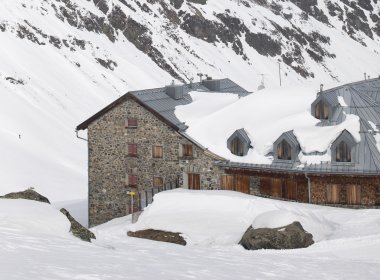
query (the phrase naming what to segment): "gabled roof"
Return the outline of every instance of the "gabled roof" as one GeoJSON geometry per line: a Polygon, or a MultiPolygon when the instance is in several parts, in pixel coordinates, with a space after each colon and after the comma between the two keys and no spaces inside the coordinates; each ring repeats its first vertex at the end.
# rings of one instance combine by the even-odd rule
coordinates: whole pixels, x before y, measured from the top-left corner
{"type": "Polygon", "coordinates": [[[295,147],[299,147],[299,143],[295,135],[294,134],[293,130],[292,130],[285,132],[281,134],[281,136],[274,142],[276,143],[283,140],[284,139],[286,139],[291,146],[295,147]]]}
{"type": "Polygon", "coordinates": [[[251,141],[247,133],[244,128],[242,128],[237,130],[228,138],[227,142],[228,142],[232,141],[234,137],[240,136],[240,140],[241,138],[243,141],[249,145],[251,144],[251,141]]]}
{"type": "MultiPolygon", "coordinates": [[[[130,91],[110,104],[88,119],[76,127],[76,130],[84,130],[94,121],[109,111],[129,98],[132,98],[139,101],[139,103],[153,112],[158,115],[173,127],[180,131],[184,131],[188,128],[175,116],[174,112],[176,106],[190,104],[192,100],[189,92],[194,91],[204,91],[206,92],[211,91],[201,83],[197,83],[187,84],[183,85],[184,89],[184,98],[177,100],[173,99],[166,94],[165,87],[134,91],[130,91]]],[[[229,79],[227,78],[219,80],[220,84],[220,90],[217,92],[234,93],[242,97],[251,93],[249,92],[229,79]]]]}

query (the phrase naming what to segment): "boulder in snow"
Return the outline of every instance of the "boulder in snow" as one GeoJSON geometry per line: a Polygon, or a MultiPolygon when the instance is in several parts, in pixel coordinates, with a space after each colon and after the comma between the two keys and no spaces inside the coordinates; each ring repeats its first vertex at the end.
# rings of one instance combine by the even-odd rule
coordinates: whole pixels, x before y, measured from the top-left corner
{"type": "Polygon", "coordinates": [[[289,249],[306,248],[314,243],[312,234],[305,231],[302,226],[299,222],[295,221],[293,223],[283,227],[275,228],[262,228],[254,229],[250,226],[247,230],[239,243],[247,250],[270,249],[289,249]]]}
{"type": "Polygon", "coordinates": [[[148,239],[156,241],[167,242],[182,245],[186,245],[186,242],[180,233],[175,233],[166,231],[150,229],[146,229],[146,230],[135,231],[135,232],[130,231],[126,234],[131,237],[134,237],[148,239]]]}
{"type": "Polygon", "coordinates": [[[96,236],[91,231],[84,227],[72,217],[70,213],[64,208],[63,208],[59,211],[61,212],[67,217],[71,224],[71,226],[70,230],[73,234],[75,236],[85,241],[91,242],[91,239],[96,239],[96,236]]]}
{"type": "Polygon", "coordinates": [[[33,190],[32,188],[26,189],[28,190],[17,192],[13,192],[5,195],[1,197],[0,198],[15,199],[22,199],[33,200],[50,204],[50,201],[45,197],[33,190]]]}

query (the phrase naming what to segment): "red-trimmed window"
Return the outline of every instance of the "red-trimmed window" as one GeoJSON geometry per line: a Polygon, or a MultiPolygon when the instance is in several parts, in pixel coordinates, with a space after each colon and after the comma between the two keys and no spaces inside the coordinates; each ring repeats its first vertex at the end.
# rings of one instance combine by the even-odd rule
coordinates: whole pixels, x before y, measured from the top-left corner
{"type": "Polygon", "coordinates": [[[128,155],[131,156],[137,156],[137,144],[128,144],[128,155]]]}
{"type": "Polygon", "coordinates": [[[133,118],[128,118],[127,121],[127,127],[130,128],[137,128],[137,119],[133,118]]]}
{"type": "Polygon", "coordinates": [[[138,178],[138,176],[136,175],[128,175],[128,185],[131,186],[137,186],[138,178]]]}

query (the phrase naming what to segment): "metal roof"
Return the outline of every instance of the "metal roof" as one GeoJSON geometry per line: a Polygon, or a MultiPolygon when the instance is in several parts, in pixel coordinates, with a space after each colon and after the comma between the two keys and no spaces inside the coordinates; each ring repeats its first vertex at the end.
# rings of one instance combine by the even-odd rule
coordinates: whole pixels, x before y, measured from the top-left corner
{"type": "MultiPolygon", "coordinates": [[[[359,116],[361,141],[355,146],[356,152],[355,162],[349,163],[338,163],[330,161],[322,162],[316,164],[302,165],[298,159],[291,161],[273,161],[272,164],[252,164],[233,162],[218,162],[217,164],[224,167],[283,172],[324,173],[337,174],[380,175],[380,154],[375,137],[377,133],[369,122],[371,122],[378,127],[380,126],[380,79],[377,78],[344,85],[322,92],[313,103],[323,98],[332,106],[336,108],[333,115],[329,121],[324,121],[320,125],[336,125],[344,121],[347,114],[354,114],[359,116]],[[345,104],[341,105],[338,96],[342,96],[345,104]]],[[[281,138],[284,134],[289,140],[298,142],[291,130],[281,134],[281,138]]]]}
{"type": "MultiPolygon", "coordinates": [[[[175,110],[176,106],[189,104],[193,101],[189,93],[193,91],[210,92],[210,90],[199,82],[190,84],[180,85],[178,86],[183,86],[184,90],[184,94],[183,98],[176,100],[172,98],[166,94],[165,87],[161,88],[143,90],[135,91],[130,92],[130,94],[155,111],[174,125],[179,128],[180,131],[184,132],[187,128],[186,124],[182,122],[177,118],[175,114],[175,110]]],[[[251,93],[249,92],[235,83],[229,79],[220,80],[220,90],[217,92],[226,93],[232,93],[236,94],[240,97],[248,96],[251,93]]]]}

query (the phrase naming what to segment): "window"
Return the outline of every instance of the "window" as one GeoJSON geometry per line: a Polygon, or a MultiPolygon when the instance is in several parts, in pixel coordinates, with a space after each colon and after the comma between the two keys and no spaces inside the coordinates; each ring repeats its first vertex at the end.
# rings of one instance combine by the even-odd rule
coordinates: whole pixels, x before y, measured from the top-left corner
{"type": "Polygon", "coordinates": [[[234,176],[232,175],[222,175],[221,178],[221,189],[224,190],[234,190],[234,176]]]}
{"type": "Polygon", "coordinates": [[[200,190],[200,174],[189,173],[188,176],[188,187],[189,189],[200,190]]]}
{"type": "Polygon", "coordinates": [[[129,156],[133,156],[136,157],[137,155],[137,144],[128,144],[128,154],[129,156]]]}
{"type": "Polygon", "coordinates": [[[164,187],[163,186],[163,178],[161,177],[154,177],[153,180],[153,187],[158,188],[164,187]]]}
{"type": "Polygon", "coordinates": [[[137,175],[128,175],[128,185],[131,186],[137,186],[137,183],[138,179],[137,175]]]}
{"type": "Polygon", "coordinates": [[[182,153],[183,157],[192,157],[193,155],[193,145],[189,144],[183,144],[182,147],[182,153]]]}
{"type": "Polygon", "coordinates": [[[326,103],[321,100],[321,101],[316,104],[315,109],[315,117],[319,119],[327,120],[329,117],[329,108],[326,103]]]}
{"type": "Polygon", "coordinates": [[[336,162],[351,162],[351,150],[347,143],[343,141],[341,141],[336,147],[336,162]]]}
{"type": "Polygon", "coordinates": [[[291,147],[289,143],[285,140],[283,140],[278,144],[277,149],[277,157],[278,159],[287,160],[291,160],[291,147]]]}
{"type": "Polygon", "coordinates": [[[155,158],[163,158],[163,147],[161,146],[153,146],[152,149],[152,157],[155,158]]]}
{"type": "Polygon", "coordinates": [[[241,156],[245,155],[244,154],[244,146],[241,140],[237,137],[235,137],[231,142],[231,152],[236,155],[241,156]]]}
{"type": "Polygon", "coordinates": [[[137,128],[137,119],[132,118],[128,118],[127,121],[127,125],[125,125],[129,128],[137,128]]]}

